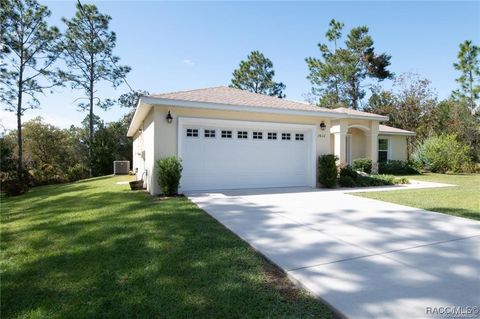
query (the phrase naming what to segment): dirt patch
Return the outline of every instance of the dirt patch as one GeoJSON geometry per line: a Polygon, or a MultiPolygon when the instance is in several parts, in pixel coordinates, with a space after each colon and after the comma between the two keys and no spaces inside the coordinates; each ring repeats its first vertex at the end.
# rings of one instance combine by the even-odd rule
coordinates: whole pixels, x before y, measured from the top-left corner
{"type": "Polygon", "coordinates": [[[288,277],[284,271],[264,258],[263,267],[266,274],[266,279],[268,284],[271,285],[277,289],[283,298],[288,302],[295,302],[305,296],[306,291],[294,284],[288,277]]]}

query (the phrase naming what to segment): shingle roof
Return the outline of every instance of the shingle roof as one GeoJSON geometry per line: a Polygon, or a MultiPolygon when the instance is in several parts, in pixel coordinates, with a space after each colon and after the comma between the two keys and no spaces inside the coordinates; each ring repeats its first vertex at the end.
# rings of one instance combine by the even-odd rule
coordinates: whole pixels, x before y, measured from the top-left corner
{"type": "Polygon", "coordinates": [[[300,102],[293,101],[251,92],[234,88],[221,86],[216,87],[160,94],[152,94],[147,97],[155,98],[176,100],[211,103],[230,105],[246,106],[279,109],[283,109],[304,111],[323,112],[335,114],[341,113],[356,116],[362,116],[377,117],[381,120],[385,119],[380,115],[342,108],[334,109],[330,109],[300,102]]]}
{"type": "Polygon", "coordinates": [[[415,133],[411,131],[400,129],[385,125],[379,125],[379,133],[384,134],[404,135],[415,135],[415,133]]]}
{"type": "Polygon", "coordinates": [[[252,106],[278,108],[299,110],[312,111],[319,111],[319,110],[328,112],[333,110],[318,107],[304,103],[291,101],[271,96],[251,92],[239,89],[221,86],[217,87],[199,89],[160,94],[155,94],[149,95],[149,97],[189,101],[202,102],[222,104],[233,105],[252,106]]]}

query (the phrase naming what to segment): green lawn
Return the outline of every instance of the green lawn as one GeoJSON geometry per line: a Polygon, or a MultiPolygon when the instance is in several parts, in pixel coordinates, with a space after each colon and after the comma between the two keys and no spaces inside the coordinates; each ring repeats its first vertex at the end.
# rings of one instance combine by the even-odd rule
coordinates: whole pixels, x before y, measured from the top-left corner
{"type": "Polygon", "coordinates": [[[294,287],[279,270],[270,265],[245,243],[185,198],[161,200],[140,192],[130,192],[127,185],[115,185],[119,181],[129,180],[128,177],[103,177],[75,183],[34,188],[28,194],[15,198],[2,198],[1,215],[1,318],[8,318],[120,318],[219,318],[242,317],[254,318],[299,317],[331,318],[333,314],[327,307],[304,291],[294,287]]]}
{"type": "Polygon", "coordinates": [[[400,204],[415,207],[421,208],[432,211],[478,220],[480,220],[480,175],[453,175],[431,174],[425,174],[417,176],[405,176],[410,179],[451,184],[458,185],[453,187],[424,189],[374,192],[354,193],[356,195],[400,204]]]}

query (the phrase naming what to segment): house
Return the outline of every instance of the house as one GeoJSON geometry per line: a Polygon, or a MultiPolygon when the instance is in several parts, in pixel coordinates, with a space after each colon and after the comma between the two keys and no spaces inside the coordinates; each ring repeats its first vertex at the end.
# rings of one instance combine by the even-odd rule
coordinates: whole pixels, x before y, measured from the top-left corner
{"type": "Polygon", "coordinates": [[[133,167],[137,172],[137,177],[145,179],[147,190],[152,194],[158,194],[160,190],[157,182],[155,161],[163,157],[176,155],[182,159],[183,170],[180,191],[249,188],[304,186],[316,187],[317,183],[317,157],[323,154],[336,154],[340,163],[349,163],[358,158],[370,158],[373,162],[389,160],[406,160],[406,138],[415,133],[379,124],[388,117],[344,108],[330,109],[227,87],[209,88],[145,96],[141,97],[128,131],[128,136],[133,137],[133,167]]]}

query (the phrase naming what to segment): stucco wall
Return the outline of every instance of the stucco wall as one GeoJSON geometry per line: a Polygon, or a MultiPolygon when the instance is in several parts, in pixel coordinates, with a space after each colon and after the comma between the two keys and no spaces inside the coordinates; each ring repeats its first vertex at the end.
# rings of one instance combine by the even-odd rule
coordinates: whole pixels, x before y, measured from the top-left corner
{"type": "Polygon", "coordinates": [[[354,159],[365,158],[367,157],[366,148],[366,137],[365,133],[361,130],[357,128],[350,128],[348,132],[351,136],[351,153],[352,163],[354,159]]]}

